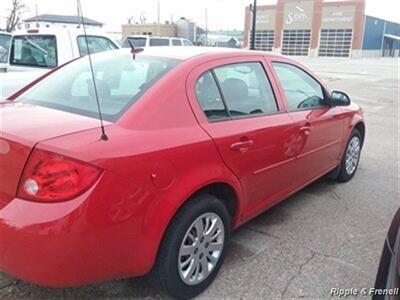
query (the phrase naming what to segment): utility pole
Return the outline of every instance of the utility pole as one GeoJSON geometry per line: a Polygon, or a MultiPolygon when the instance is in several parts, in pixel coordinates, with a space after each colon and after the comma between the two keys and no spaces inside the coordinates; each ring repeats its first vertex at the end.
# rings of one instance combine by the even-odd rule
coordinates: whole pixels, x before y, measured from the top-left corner
{"type": "Polygon", "coordinates": [[[158,0],[157,3],[157,32],[158,30],[157,35],[160,35],[160,0],[158,0]]]}
{"type": "MultiPolygon", "coordinates": [[[[36,18],[38,15],[38,5],[39,4],[35,3],[35,12],[36,18]]],[[[39,21],[37,21],[36,23],[37,29],[39,26],[39,21]]]]}
{"type": "Polygon", "coordinates": [[[255,50],[255,43],[256,25],[257,7],[257,0],[254,0],[254,3],[252,9],[250,6],[250,10],[252,10],[252,25],[251,38],[250,50],[255,50]]]}
{"type": "Polygon", "coordinates": [[[206,7],[205,9],[205,38],[206,46],[208,46],[208,11],[206,7]]]}
{"type": "Polygon", "coordinates": [[[160,24],[160,0],[158,0],[157,5],[157,23],[160,24]]]}

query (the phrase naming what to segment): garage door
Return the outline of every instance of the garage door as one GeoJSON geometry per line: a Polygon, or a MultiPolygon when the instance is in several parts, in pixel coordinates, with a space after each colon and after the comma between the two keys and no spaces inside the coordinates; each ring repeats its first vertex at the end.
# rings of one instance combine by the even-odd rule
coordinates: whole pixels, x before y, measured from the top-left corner
{"type": "Polygon", "coordinates": [[[349,57],[350,53],[352,37],[352,29],[322,29],[320,35],[319,56],[338,57],[349,57]]]}
{"type": "Polygon", "coordinates": [[[308,29],[300,30],[283,30],[282,49],[282,54],[286,55],[290,55],[307,56],[309,51],[310,43],[311,31],[312,30],[308,29]]]}
{"type": "Polygon", "coordinates": [[[272,51],[273,45],[274,44],[275,32],[274,30],[256,30],[255,41],[255,49],[257,50],[268,51],[272,51]]]}

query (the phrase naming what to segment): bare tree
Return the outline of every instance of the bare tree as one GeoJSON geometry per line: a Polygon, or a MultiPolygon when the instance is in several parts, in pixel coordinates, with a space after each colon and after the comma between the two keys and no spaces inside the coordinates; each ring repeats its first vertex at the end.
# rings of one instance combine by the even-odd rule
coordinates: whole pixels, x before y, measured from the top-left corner
{"type": "Polygon", "coordinates": [[[128,18],[128,24],[130,24],[134,23],[135,18],[136,17],[132,16],[128,18]]]}
{"type": "Polygon", "coordinates": [[[9,11],[9,16],[7,17],[6,26],[6,31],[8,32],[12,32],[15,28],[17,24],[21,21],[22,17],[23,14],[27,11],[27,7],[26,6],[22,1],[23,0],[11,0],[12,3],[11,8],[9,11]]]}

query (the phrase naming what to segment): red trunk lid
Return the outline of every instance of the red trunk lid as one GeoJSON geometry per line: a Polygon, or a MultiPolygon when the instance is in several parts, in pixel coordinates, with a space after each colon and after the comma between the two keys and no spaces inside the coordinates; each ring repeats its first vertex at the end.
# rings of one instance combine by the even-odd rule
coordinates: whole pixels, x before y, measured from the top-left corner
{"type": "Polygon", "coordinates": [[[94,128],[99,126],[98,120],[75,114],[60,111],[42,107],[18,103],[2,103],[0,106],[0,208],[4,207],[16,194],[20,178],[25,164],[33,147],[39,142],[56,137],[94,128]]]}

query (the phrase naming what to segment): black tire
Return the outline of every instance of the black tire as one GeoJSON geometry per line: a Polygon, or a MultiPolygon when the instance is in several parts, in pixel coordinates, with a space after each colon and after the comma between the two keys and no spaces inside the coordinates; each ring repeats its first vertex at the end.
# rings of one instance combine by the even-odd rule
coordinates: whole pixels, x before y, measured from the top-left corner
{"type": "Polygon", "coordinates": [[[178,299],[190,299],[202,293],[213,281],[223,263],[229,243],[231,227],[231,219],[227,209],[223,202],[214,196],[208,194],[204,194],[192,198],[181,208],[171,222],[165,234],[159,250],[156,262],[148,277],[151,284],[166,294],[178,299]],[[208,276],[203,281],[196,285],[187,285],[181,278],[178,267],[179,251],[183,240],[190,226],[201,216],[206,213],[214,213],[222,220],[224,231],[224,237],[223,248],[218,261],[208,276]]]}
{"type": "Polygon", "coordinates": [[[361,152],[363,140],[361,134],[358,129],[354,129],[351,134],[347,143],[346,148],[343,154],[342,160],[339,167],[340,168],[336,180],[340,182],[347,182],[351,180],[354,176],[357,171],[358,166],[360,157],[361,156],[361,152]],[[346,156],[349,146],[350,142],[354,137],[358,137],[360,144],[360,152],[358,156],[358,159],[356,164],[355,169],[353,172],[349,173],[346,168],[346,156]]]}

